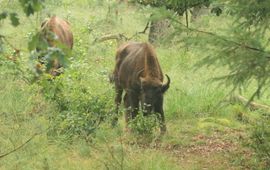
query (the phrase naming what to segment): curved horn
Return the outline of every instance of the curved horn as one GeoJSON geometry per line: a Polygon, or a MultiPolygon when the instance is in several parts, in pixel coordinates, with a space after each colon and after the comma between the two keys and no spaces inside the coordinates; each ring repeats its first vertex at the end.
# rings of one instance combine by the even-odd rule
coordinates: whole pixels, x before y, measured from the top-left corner
{"type": "Polygon", "coordinates": [[[140,87],[142,88],[142,78],[141,80],[142,76],[141,78],[140,75],[144,70],[145,69],[142,69],[136,73],[136,77],[138,81],[139,82],[137,82],[140,87]]]}
{"type": "Polygon", "coordinates": [[[145,70],[143,69],[142,69],[136,73],[136,77],[139,79],[140,74],[145,70]]]}
{"type": "Polygon", "coordinates": [[[166,73],[165,76],[166,76],[168,80],[167,83],[162,85],[162,91],[163,93],[167,91],[170,85],[170,78],[166,73]]]}

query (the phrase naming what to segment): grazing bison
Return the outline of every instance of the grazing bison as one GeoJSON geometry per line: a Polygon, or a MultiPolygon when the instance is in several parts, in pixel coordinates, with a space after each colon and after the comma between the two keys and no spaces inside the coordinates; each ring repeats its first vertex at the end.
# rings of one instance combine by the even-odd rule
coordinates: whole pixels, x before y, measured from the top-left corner
{"type": "Polygon", "coordinates": [[[122,99],[123,90],[125,90],[124,100],[124,104],[127,111],[125,116],[126,120],[126,124],[131,119],[135,118],[138,112],[139,104],[140,104],[145,116],[153,112],[157,113],[160,120],[160,129],[161,133],[166,132],[166,128],[163,107],[163,97],[164,93],[168,90],[170,83],[170,79],[168,75],[166,75],[168,80],[166,84],[163,84],[163,74],[157,58],[157,56],[152,46],[148,43],[128,42],[118,48],[116,55],[116,63],[115,68],[113,74],[113,79],[115,83],[116,95],[115,100],[117,112],[122,99]]]}
{"type": "MultiPolygon", "coordinates": [[[[70,51],[73,47],[73,34],[72,34],[70,26],[68,22],[58,17],[54,16],[42,22],[40,34],[42,38],[46,41],[49,47],[56,47],[64,49],[70,49],[70,51]]],[[[57,59],[54,59],[50,64],[52,65],[50,69],[51,70],[47,70],[51,75],[55,76],[59,75],[59,73],[58,69],[62,66],[57,59]]]]}

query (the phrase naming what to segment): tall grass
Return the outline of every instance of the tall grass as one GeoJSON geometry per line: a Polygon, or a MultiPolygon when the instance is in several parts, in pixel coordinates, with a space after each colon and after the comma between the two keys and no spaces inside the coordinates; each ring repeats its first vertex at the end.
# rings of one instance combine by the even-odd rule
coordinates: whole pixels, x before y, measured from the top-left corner
{"type": "MultiPolygon", "coordinates": [[[[71,140],[61,135],[52,136],[46,133],[51,126],[49,119],[54,115],[59,115],[60,111],[55,102],[45,100],[40,87],[36,85],[29,85],[22,81],[20,77],[9,73],[13,70],[5,64],[0,65],[0,125],[0,155],[20,145],[36,133],[40,133],[21,149],[5,157],[0,159],[0,169],[144,169],[202,169],[211,158],[200,159],[200,153],[191,154],[184,148],[198,145],[193,138],[199,135],[211,136],[215,131],[222,132],[220,138],[233,140],[240,137],[234,134],[226,134],[228,130],[242,131],[246,128],[247,124],[237,120],[237,115],[244,112],[249,119],[250,113],[242,107],[223,103],[228,92],[228,88],[211,83],[210,79],[226,71],[225,69],[215,70],[211,68],[203,68],[195,71],[194,64],[201,59],[196,49],[189,49],[178,44],[165,44],[156,47],[159,60],[164,73],[168,74],[172,79],[171,87],[165,95],[164,109],[169,133],[157,141],[151,141],[147,144],[138,144],[124,130],[124,122],[121,116],[118,125],[114,129],[108,124],[104,124],[95,132],[95,137],[90,140],[76,136],[71,140]]],[[[114,67],[115,52],[117,45],[114,39],[100,43],[94,43],[95,39],[107,34],[121,33],[130,36],[144,29],[149,13],[148,8],[139,8],[135,6],[118,5],[115,1],[99,0],[62,0],[58,1],[48,0],[42,12],[29,18],[21,17],[21,25],[17,28],[10,28],[9,23],[4,22],[0,33],[10,37],[10,41],[23,50],[20,62],[26,68],[30,67],[28,63],[27,41],[30,34],[38,30],[40,21],[50,13],[68,19],[71,24],[75,40],[73,54],[63,79],[65,85],[62,90],[64,99],[69,100],[72,110],[80,110],[84,100],[79,96],[84,96],[86,100],[91,100],[90,96],[81,93],[85,90],[92,96],[99,96],[106,95],[106,102],[113,103],[114,90],[112,85],[108,83],[108,75],[114,67]],[[116,15],[115,9],[118,9],[118,15],[116,15]]],[[[216,160],[217,164],[226,160],[227,164],[220,164],[219,169],[242,168],[239,164],[232,164],[228,158],[232,154],[226,152],[224,157],[219,155],[216,160]]],[[[211,23],[207,21],[213,16],[208,16],[208,18],[197,21],[199,26],[202,23],[212,28],[211,23]]],[[[225,17],[220,21],[215,20],[216,25],[225,26],[228,22],[225,17]]],[[[11,1],[12,5],[4,8],[13,8],[20,12],[17,1],[11,1]]],[[[148,35],[139,35],[135,40],[146,41],[148,35]]],[[[1,56],[0,61],[6,57],[1,56]]],[[[240,150],[242,146],[237,143],[240,150]]],[[[89,105],[95,105],[89,101],[89,105]]]]}

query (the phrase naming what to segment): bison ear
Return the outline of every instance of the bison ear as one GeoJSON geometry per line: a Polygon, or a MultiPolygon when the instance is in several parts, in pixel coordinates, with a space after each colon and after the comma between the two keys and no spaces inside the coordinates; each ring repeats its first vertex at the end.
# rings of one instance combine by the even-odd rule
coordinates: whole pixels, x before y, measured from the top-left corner
{"type": "Polygon", "coordinates": [[[170,85],[170,77],[166,74],[167,79],[168,79],[166,84],[163,84],[161,90],[164,94],[168,89],[170,85]]]}

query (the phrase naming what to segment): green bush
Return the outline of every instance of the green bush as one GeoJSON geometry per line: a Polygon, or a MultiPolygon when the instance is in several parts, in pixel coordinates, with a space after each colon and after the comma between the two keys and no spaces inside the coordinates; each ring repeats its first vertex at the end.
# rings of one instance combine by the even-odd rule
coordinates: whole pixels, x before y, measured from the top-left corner
{"type": "Polygon", "coordinates": [[[130,122],[128,125],[129,127],[135,135],[145,135],[150,136],[154,135],[155,130],[156,131],[159,124],[159,122],[156,114],[152,114],[148,116],[144,116],[143,113],[140,112],[136,117],[136,118],[131,121],[130,122]]]}
{"type": "Polygon", "coordinates": [[[270,115],[266,115],[268,116],[263,116],[263,118],[254,125],[251,135],[250,140],[250,146],[255,150],[256,154],[257,157],[265,164],[265,168],[267,169],[270,168],[270,115]]]}
{"type": "Polygon", "coordinates": [[[100,124],[106,120],[111,116],[111,112],[109,108],[107,106],[106,108],[107,102],[106,97],[102,98],[103,97],[96,97],[90,96],[85,100],[83,96],[81,99],[77,98],[67,101],[65,101],[65,107],[60,106],[65,109],[56,114],[51,117],[51,121],[54,126],[53,127],[53,131],[59,134],[66,134],[71,136],[75,135],[79,135],[86,136],[93,134],[97,128],[99,128],[100,124]]]}
{"type": "Polygon", "coordinates": [[[78,136],[85,137],[94,134],[95,130],[97,130],[101,124],[101,123],[110,121],[114,114],[114,109],[112,101],[112,96],[106,92],[102,94],[96,94],[88,89],[87,86],[80,83],[73,79],[80,79],[80,76],[76,73],[72,74],[68,74],[59,76],[53,79],[48,79],[48,75],[44,74],[39,82],[42,88],[42,92],[47,100],[49,100],[55,103],[58,109],[58,111],[50,116],[50,120],[51,128],[49,134],[54,135],[66,135],[70,137],[74,136],[78,136]]]}

